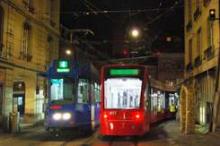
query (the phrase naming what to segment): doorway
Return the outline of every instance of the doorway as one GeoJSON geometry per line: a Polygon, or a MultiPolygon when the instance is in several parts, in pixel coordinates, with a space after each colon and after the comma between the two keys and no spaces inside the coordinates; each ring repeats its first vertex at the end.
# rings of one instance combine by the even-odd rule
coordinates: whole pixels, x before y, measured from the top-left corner
{"type": "Polygon", "coordinates": [[[13,110],[19,112],[21,117],[25,114],[25,83],[23,82],[14,82],[13,87],[13,110]]]}

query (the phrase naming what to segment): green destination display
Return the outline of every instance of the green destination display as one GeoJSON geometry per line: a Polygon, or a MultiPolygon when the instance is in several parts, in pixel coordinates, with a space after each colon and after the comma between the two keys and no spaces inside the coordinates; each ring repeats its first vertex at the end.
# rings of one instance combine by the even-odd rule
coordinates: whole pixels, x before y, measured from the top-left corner
{"type": "Polygon", "coordinates": [[[70,72],[70,66],[69,61],[65,60],[59,60],[57,64],[57,72],[60,73],[66,73],[70,72]]]}
{"type": "Polygon", "coordinates": [[[113,76],[135,76],[139,74],[139,69],[110,69],[110,75],[113,76]]]}

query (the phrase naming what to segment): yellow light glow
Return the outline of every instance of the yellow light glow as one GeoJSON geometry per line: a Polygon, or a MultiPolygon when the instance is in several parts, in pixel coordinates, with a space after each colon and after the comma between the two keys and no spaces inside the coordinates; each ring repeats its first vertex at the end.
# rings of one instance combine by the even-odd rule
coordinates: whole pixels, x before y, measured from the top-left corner
{"type": "Polygon", "coordinates": [[[71,55],[72,53],[72,51],[71,50],[67,50],[64,52],[68,55],[71,55]]]}
{"type": "Polygon", "coordinates": [[[64,113],[62,116],[63,120],[69,120],[71,117],[71,113],[64,113]]]}
{"type": "Polygon", "coordinates": [[[139,31],[138,29],[133,29],[131,32],[132,37],[137,38],[138,37],[140,32],[139,31]]]}

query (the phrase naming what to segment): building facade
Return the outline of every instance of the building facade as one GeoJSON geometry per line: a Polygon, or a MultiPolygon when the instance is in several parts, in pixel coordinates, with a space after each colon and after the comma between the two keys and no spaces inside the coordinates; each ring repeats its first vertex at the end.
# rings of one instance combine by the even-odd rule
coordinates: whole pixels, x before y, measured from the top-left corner
{"type": "Polygon", "coordinates": [[[184,66],[183,64],[184,60],[184,54],[182,53],[159,53],[161,54],[157,57],[157,61],[156,65],[147,65],[149,76],[150,74],[150,78],[157,80],[163,83],[169,84],[173,86],[174,86],[181,83],[184,79],[184,72],[183,74],[184,66]]]}
{"type": "Polygon", "coordinates": [[[157,69],[159,74],[158,75],[157,79],[161,81],[168,82],[172,82],[174,84],[179,83],[183,80],[184,76],[183,72],[184,68],[183,64],[184,60],[184,56],[183,53],[160,53],[160,55],[158,57],[158,69],[157,69]]]}
{"type": "Polygon", "coordinates": [[[198,124],[205,125],[211,125],[214,113],[212,112],[216,107],[214,103],[215,97],[216,81],[217,77],[219,50],[219,20],[211,20],[209,14],[210,9],[214,9],[216,13],[216,18],[219,18],[219,0],[184,0],[184,18],[185,22],[184,26],[185,36],[185,75],[184,73],[186,83],[193,85],[195,94],[194,98],[195,104],[195,119],[198,124]]]}
{"type": "Polygon", "coordinates": [[[46,71],[52,59],[58,58],[60,30],[60,0],[1,0],[0,3],[0,127],[8,127],[9,113],[19,111],[21,119],[32,122],[39,120],[43,117],[43,103],[46,97],[47,80],[39,74],[46,71]]]}

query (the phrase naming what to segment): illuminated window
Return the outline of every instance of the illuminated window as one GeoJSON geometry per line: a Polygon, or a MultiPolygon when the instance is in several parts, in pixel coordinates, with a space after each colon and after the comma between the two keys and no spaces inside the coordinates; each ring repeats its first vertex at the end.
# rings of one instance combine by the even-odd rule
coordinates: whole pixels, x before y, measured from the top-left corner
{"type": "Polygon", "coordinates": [[[77,99],[78,97],[77,102],[80,103],[88,103],[89,101],[89,97],[88,93],[89,89],[89,83],[87,79],[79,79],[78,88],[78,94],[77,99]]]}
{"type": "Polygon", "coordinates": [[[75,94],[75,90],[74,81],[72,79],[66,78],[62,78],[64,79],[51,79],[51,83],[50,90],[51,100],[74,100],[75,94]]]}
{"type": "Polygon", "coordinates": [[[107,79],[104,84],[104,91],[105,95],[104,100],[105,108],[108,109],[132,109],[139,108],[140,106],[140,99],[142,82],[140,79],[136,78],[109,78],[111,79],[107,79]]]}
{"type": "Polygon", "coordinates": [[[100,88],[99,83],[98,85],[95,81],[94,85],[95,93],[95,102],[100,102],[100,88]]]}
{"type": "Polygon", "coordinates": [[[52,79],[51,82],[51,87],[50,92],[51,90],[50,94],[51,92],[50,96],[51,94],[51,100],[59,100],[64,99],[63,94],[63,79],[52,79]]]}

